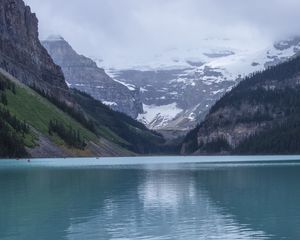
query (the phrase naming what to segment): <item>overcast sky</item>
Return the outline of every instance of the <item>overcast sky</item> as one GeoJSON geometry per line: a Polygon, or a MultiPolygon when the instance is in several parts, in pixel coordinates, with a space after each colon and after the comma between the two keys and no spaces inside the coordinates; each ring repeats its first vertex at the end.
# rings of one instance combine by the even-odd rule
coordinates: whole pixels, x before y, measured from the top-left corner
{"type": "Polygon", "coordinates": [[[141,55],[145,55],[171,48],[190,48],[197,47],[204,38],[213,37],[234,39],[250,48],[254,48],[271,40],[283,37],[292,34],[300,33],[300,0],[294,0],[24,0],[31,7],[33,12],[36,12],[40,22],[40,39],[52,34],[60,34],[79,52],[86,55],[101,58],[106,58],[121,55],[131,58],[141,55]]]}

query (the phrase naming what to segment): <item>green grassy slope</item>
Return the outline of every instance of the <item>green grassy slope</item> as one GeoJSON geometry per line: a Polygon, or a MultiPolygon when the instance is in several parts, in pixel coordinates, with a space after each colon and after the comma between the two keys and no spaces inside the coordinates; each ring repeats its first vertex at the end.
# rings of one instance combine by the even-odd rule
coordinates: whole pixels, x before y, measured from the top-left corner
{"type": "MultiPolygon", "coordinates": [[[[56,134],[51,134],[50,136],[48,129],[50,120],[56,120],[63,124],[67,128],[71,127],[73,129],[79,132],[80,136],[87,142],[91,141],[98,144],[99,137],[95,133],[91,132],[70,116],[33,90],[12,78],[8,79],[6,75],[0,74],[0,81],[5,82],[5,81],[14,82],[15,86],[15,90],[14,92],[8,89],[0,92],[5,94],[7,99],[7,105],[0,103],[0,107],[9,111],[11,115],[16,117],[21,122],[26,122],[31,128],[28,134],[17,134],[17,135],[12,142],[16,142],[16,146],[11,146],[15,149],[17,145],[23,145],[29,148],[34,148],[38,143],[38,135],[41,134],[50,139],[50,141],[62,148],[67,149],[71,152],[84,156],[88,154],[87,150],[81,151],[77,149],[74,149],[70,146],[56,134]]],[[[1,157],[20,157],[25,156],[24,151],[16,153],[12,152],[8,153],[0,153],[1,157]]],[[[10,131],[10,135],[14,134],[15,130],[9,125],[10,131]]],[[[7,149],[7,146],[2,145],[0,148],[7,149]]],[[[3,123],[5,120],[0,119],[3,123]]],[[[5,141],[7,140],[3,139],[1,140],[5,141]]]]}
{"type": "MultiPolygon", "coordinates": [[[[83,116],[93,123],[94,130],[90,130],[71,114],[64,110],[49,98],[22,84],[20,82],[1,70],[0,73],[0,81],[14,82],[14,91],[6,89],[0,92],[4,94],[7,100],[7,104],[0,103],[1,107],[9,111],[11,115],[15,117],[21,122],[25,122],[31,128],[27,134],[15,133],[16,137],[12,142],[33,149],[38,146],[40,137],[45,137],[52,143],[62,149],[67,150],[74,156],[90,156],[94,154],[87,148],[83,149],[76,149],[76,147],[68,145],[67,140],[63,138],[61,134],[49,132],[49,125],[50,121],[56,121],[65,126],[65,129],[73,129],[87,144],[93,141],[93,150],[98,145],[96,153],[102,147],[113,151],[114,155],[135,153],[140,154],[160,154],[175,153],[177,149],[172,146],[166,146],[164,138],[159,134],[147,129],[144,125],[121,113],[115,112],[100,102],[94,99],[88,95],[71,89],[71,94],[82,110],[83,116]]],[[[24,151],[19,154],[10,154],[0,153],[0,157],[16,157],[25,156],[24,151]]],[[[16,131],[10,126],[8,126],[12,133],[16,131]]]]}
{"type": "Polygon", "coordinates": [[[67,125],[79,130],[82,135],[88,140],[97,141],[97,136],[85,128],[79,123],[65,113],[59,109],[46,99],[42,97],[31,89],[25,86],[18,85],[16,89],[16,95],[11,92],[7,92],[8,105],[7,107],[11,113],[15,115],[18,119],[27,121],[26,122],[40,132],[44,134],[48,134],[48,127],[50,120],[55,119],[67,125]]]}

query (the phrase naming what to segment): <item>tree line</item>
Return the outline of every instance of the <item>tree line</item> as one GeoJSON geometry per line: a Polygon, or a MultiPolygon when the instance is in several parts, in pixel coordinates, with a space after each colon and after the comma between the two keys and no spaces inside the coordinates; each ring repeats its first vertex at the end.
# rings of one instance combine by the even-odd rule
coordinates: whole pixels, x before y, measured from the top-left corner
{"type": "Polygon", "coordinates": [[[22,133],[23,136],[28,133],[29,133],[30,130],[29,127],[25,121],[21,121],[16,118],[16,116],[14,116],[8,111],[10,110],[4,109],[6,108],[0,106],[0,118],[3,122],[4,121],[10,125],[16,132],[21,133],[22,133]]]}
{"type": "Polygon", "coordinates": [[[29,133],[29,129],[28,125],[24,122],[20,121],[14,116],[5,108],[0,106],[0,156],[3,157],[9,157],[9,158],[13,157],[17,158],[18,157],[23,157],[28,155],[27,150],[26,152],[25,145],[23,139],[25,134],[29,133]]]}
{"type": "MultiPolygon", "coordinates": [[[[284,153],[300,153],[300,124],[297,123],[300,122],[300,88],[297,84],[296,79],[300,71],[300,57],[295,57],[283,63],[252,74],[246,77],[234,88],[223,96],[211,109],[209,114],[215,113],[219,110],[226,107],[233,108],[237,111],[240,111],[242,105],[245,104],[250,106],[259,106],[258,110],[253,115],[247,114],[241,115],[234,119],[229,119],[229,122],[219,120],[219,124],[223,126],[227,124],[250,123],[258,124],[264,122],[269,122],[271,127],[262,132],[258,133],[241,143],[233,153],[284,153]],[[263,86],[270,83],[276,87],[269,89],[263,86]],[[293,80],[288,83],[283,83],[287,80],[293,80]]],[[[197,141],[197,136],[199,129],[205,127],[211,123],[203,122],[193,130],[186,136],[185,143],[191,152],[196,151],[199,147],[197,141]]],[[[222,140],[211,144],[206,150],[227,149],[227,144],[222,140]]]]}
{"type": "Polygon", "coordinates": [[[23,121],[17,120],[16,116],[12,115],[6,107],[8,103],[6,92],[8,90],[15,94],[16,94],[16,84],[8,79],[1,75],[0,76],[0,135],[0,157],[5,158],[16,158],[29,156],[25,148],[24,140],[25,134],[28,134],[30,130],[28,125],[23,121]]]}
{"type": "Polygon", "coordinates": [[[55,133],[67,144],[70,146],[75,148],[84,150],[87,144],[81,136],[79,130],[76,130],[71,127],[73,126],[70,126],[66,127],[63,123],[57,120],[50,120],[48,130],[49,135],[53,135],[55,133]]]}
{"type": "Polygon", "coordinates": [[[271,128],[262,132],[257,133],[244,141],[235,149],[234,153],[237,154],[300,154],[300,118],[298,117],[296,118],[291,118],[281,123],[276,124],[271,128]]]}
{"type": "Polygon", "coordinates": [[[16,158],[29,156],[24,146],[24,144],[23,140],[21,136],[17,134],[17,132],[11,128],[11,126],[5,122],[1,120],[0,123],[0,157],[5,158],[16,158]]]}
{"type": "Polygon", "coordinates": [[[54,97],[49,94],[45,91],[39,88],[34,84],[31,88],[42,96],[49,100],[49,101],[60,109],[68,114],[88,129],[93,132],[95,131],[95,125],[93,121],[85,117],[84,113],[69,106],[64,102],[60,101],[54,97]]]}
{"type": "MultiPolygon", "coordinates": [[[[270,67],[265,70],[253,73],[246,77],[235,87],[231,91],[227,93],[211,108],[210,113],[216,112],[217,110],[226,106],[233,106],[237,108],[240,104],[242,102],[248,101],[250,104],[254,104],[258,102],[271,103],[286,103],[286,101],[289,97],[289,101],[300,103],[300,99],[293,94],[293,99],[286,95],[286,89],[275,89],[271,91],[263,88],[263,84],[268,81],[274,81],[278,84],[286,79],[290,79],[294,77],[299,73],[300,69],[300,57],[295,57],[287,61],[278,65],[270,67]],[[284,98],[284,102],[278,102],[284,98]]],[[[290,88],[289,91],[292,92],[297,90],[290,88]]]]}
{"type": "Polygon", "coordinates": [[[16,84],[8,79],[1,75],[0,76],[0,91],[11,90],[15,95],[16,93],[16,84]]]}
{"type": "Polygon", "coordinates": [[[137,121],[123,113],[117,112],[112,110],[99,101],[94,99],[89,95],[78,90],[72,89],[73,94],[77,101],[82,107],[86,112],[90,116],[95,119],[96,133],[101,136],[102,132],[100,132],[101,128],[106,127],[126,141],[127,142],[122,142],[112,136],[110,140],[115,142],[125,148],[138,153],[154,153],[172,152],[178,151],[178,146],[170,146],[164,145],[165,141],[162,135],[153,131],[148,130],[143,124],[137,121]]]}

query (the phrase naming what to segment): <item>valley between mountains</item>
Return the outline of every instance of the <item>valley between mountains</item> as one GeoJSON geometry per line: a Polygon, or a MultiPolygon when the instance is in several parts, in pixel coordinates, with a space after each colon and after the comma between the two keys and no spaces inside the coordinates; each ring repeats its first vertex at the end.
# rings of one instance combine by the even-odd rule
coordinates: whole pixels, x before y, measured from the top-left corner
{"type": "Polygon", "coordinates": [[[51,36],[42,43],[57,64],[61,66],[69,86],[86,92],[115,110],[120,111],[132,117],[145,124],[148,128],[165,133],[175,132],[175,136],[184,134],[202,121],[214,103],[229,91],[245,77],[250,74],[278,64],[285,61],[300,51],[300,38],[296,37],[286,40],[277,42],[258,51],[249,51],[234,46],[234,42],[222,39],[205,39],[201,44],[202,48],[183,51],[172,49],[159,56],[144,63],[142,62],[130,65],[124,64],[107,63],[103,60],[93,60],[77,53],[62,36],[51,36]]]}
{"type": "Polygon", "coordinates": [[[117,156],[155,155],[250,154],[275,154],[300,153],[300,97],[299,93],[300,79],[300,37],[296,36],[270,44],[254,51],[237,45],[231,39],[204,39],[196,49],[170,49],[145,61],[134,62],[130,61],[115,63],[82,55],[76,51],[63,36],[51,36],[40,42],[37,17],[22,0],[0,0],[0,156],[4,158],[37,157],[117,156]]]}

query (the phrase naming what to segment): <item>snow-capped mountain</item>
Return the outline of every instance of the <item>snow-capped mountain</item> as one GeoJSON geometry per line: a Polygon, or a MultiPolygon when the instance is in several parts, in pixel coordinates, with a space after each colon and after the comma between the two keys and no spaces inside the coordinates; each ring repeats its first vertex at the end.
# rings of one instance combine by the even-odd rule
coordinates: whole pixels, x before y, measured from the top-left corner
{"type": "Polygon", "coordinates": [[[66,81],[69,86],[70,87],[78,89],[91,95],[96,99],[101,101],[106,105],[107,105],[114,110],[125,113],[133,118],[137,118],[138,114],[143,113],[143,106],[140,100],[140,93],[138,88],[129,84],[123,83],[113,79],[107,75],[104,69],[98,67],[96,63],[91,59],[77,53],[75,51],[61,36],[50,36],[50,37],[42,42],[42,43],[52,57],[56,64],[58,64],[62,69],[64,73],[66,81]]]}
{"type": "Polygon", "coordinates": [[[295,37],[287,40],[278,42],[254,49],[247,49],[247,46],[237,46],[234,41],[227,39],[206,39],[200,44],[202,48],[184,50],[180,49],[170,49],[162,54],[155,55],[152,59],[144,60],[139,61],[139,65],[127,61],[125,65],[121,62],[115,65],[107,63],[99,60],[98,64],[106,69],[109,75],[116,80],[128,85],[140,88],[144,111],[136,118],[151,128],[158,130],[189,130],[202,120],[210,108],[222,95],[228,91],[244,77],[249,74],[263,69],[267,67],[281,62],[292,56],[300,51],[300,37],[295,37]]]}

